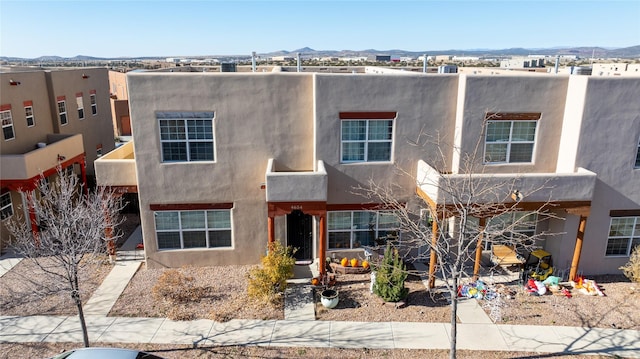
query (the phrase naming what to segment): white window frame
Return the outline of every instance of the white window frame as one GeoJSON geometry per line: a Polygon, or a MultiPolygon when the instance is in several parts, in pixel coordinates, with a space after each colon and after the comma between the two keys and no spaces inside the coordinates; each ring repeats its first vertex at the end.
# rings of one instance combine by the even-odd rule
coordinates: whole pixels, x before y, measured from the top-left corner
{"type": "Polygon", "coordinates": [[[90,94],[90,105],[92,113],[92,116],[96,116],[97,114],[97,103],[96,94],[90,94]]]}
{"type": "Polygon", "coordinates": [[[379,211],[371,210],[347,210],[345,211],[331,211],[327,212],[327,248],[330,250],[341,250],[361,248],[362,244],[357,245],[356,233],[374,231],[374,241],[378,238],[381,232],[396,232],[398,240],[400,237],[400,226],[398,222],[397,227],[380,227],[380,222],[381,214],[393,215],[394,211],[387,211],[383,210],[379,211]],[[354,219],[354,214],[359,212],[375,213],[375,223],[370,224],[371,228],[355,228],[354,219]],[[338,214],[341,213],[350,213],[350,228],[345,228],[331,229],[330,218],[333,214],[338,214]],[[336,247],[330,247],[330,241],[329,239],[332,233],[346,233],[347,231],[350,235],[349,246],[348,248],[336,247]]]}
{"type": "Polygon", "coordinates": [[[485,132],[484,149],[484,159],[483,157],[484,164],[530,164],[534,162],[534,158],[536,147],[536,139],[538,131],[538,124],[539,120],[487,120],[485,132]],[[495,141],[489,142],[487,141],[489,125],[493,123],[510,123],[509,139],[505,141],[495,141]],[[530,141],[528,140],[514,140],[513,135],[514,123],[535,123],[534,135],[534,139],[530,141]],[[531,144],[531,160],[527,162],[515,162],[511,160],[512,144],[531,144]],[[492,144],[501,144],[506,145],[506,155],[504,161],[491,161],[487,159],[487,146],[492,144]]]}
{"type": "Polygon", "coordinates": [[[639,169],[640,169],[640,138],[638,141],[637,151],[636,155],[634,168],[639,169]]]}
{"type": "Polygon", "coordinates": [[[85,118],[83,102],[83,100],[82,96],[77,96],[76,99],[78,115],[79,120],[84,120],[85,118]]]}
{"type": "Polygon", "coordinates": [[[27,125],[27,127],[34,127],[35,125],[35,117],[33,111],[33,106],[25,106],[25,117],[27,125]],[[31,125],[30,123],[31,121],[31,125]]]}
{"type": "Polygon", "coordinates": [[[159,251],[168,250],[180,250],[184,249],[191,250],[227,249],[233,248],[233,218],[231,209],[212,209],[208,210],[186,210],[164,211],[154,211],[154,226],[156,233],[156,243],[159,251]],[[194,213],[196,212],[203,212],[205,218],[204,222],[205,226],[202,228],[183,228],[182,219],[182,213],[194,213]],[[178,223],[178,228],[168,229],[158,229],[158,224],[155,219],[159,213],[177,213],[178,223]],[[208,212],[227,212],[229,216],[229,227],[209,227],[209,223],[207,219],[208,212]],[[184,242],[184,234],[190,232],[202,232],[203,230],[205,234],[205,247],[185,247],[184,242]],[[160,242],[158,236],[159,233],[174,233],[178,231],[180,238],[180,248],[175,247],[169,248],[160,248],[160,242]],[[223,231],[228,231],[230,236],[230,241],[229,246],[215,246],[211,247],[210,238],[210,232],[221,232],[223,231]]]}
{"type": "Polygon", "coordinates": [[[393,161],[394,138],[395,128],[395,123],[394,119],[342,119],[340,125],[340,163],[389,163],[393,161]],[[351,122],[361,122],[365,122],[365,140],[343,140],[344,132],[343,124],[351,122]],[[373,122],[388,122],[391,128],[391,132],[390,139],[374,140],[369,139],[370,125],[373,122]],[[368,150],[370,143],[389,143],[390,147],[389,152],[389,158],[384,160],[370,160],[368,150]],[[345,160],[344,153],[344,147],[345,143],[364,143],[364,158],[360,160],[345,160]]]}
{"type": "Polygon", "coordinates": [[[217,157],[216,152],[215,127],[214,120],[216,115],[212,112],[195,113],[187,112],[180,112],[176,113],[171,113],[167,116],[158,114],[158,122],[161,157],[161,163],[189,163],[193,162],[202,163],[211,162],[215,163],[217,157]],[[189,120],[209,121],[211,125],[211,139],[193,139],[189,138],[189,129],[188,122],[189,120]],[[178,139],[162,139],[162,121],[182,121],[182,125],[184,130],[184,138],[178,139]],[[165,159],[164,150],[164,144],[169,144],[172,143],[185,143],[186,159],[182,160],[171,160],[165,159]],[[211,143],[212,147],[212,158],[202,160],[196,159],[192,159],[192,155],[190,145],[192,143],[211,143]]]}
{"type": "Polygon", "coordinates": [[[629,257],[635,246],[633,245],[634,241],[637,243],[636,245],[640,246],[640,216],[626,216],[622,217],[612,217],[610,221],[610,225],[605,249],[605,257],[629,257]],[[612,228],[614,221],[622,219],[625,220],[632,220],[632,229],[630,235],[611,235],[612,228]],[[618,253],[612,254],[608,254],[609,240],[616,240],[627,239],[626,252],[623,254],[618,253]]]}
{"type": "Polygon", "coordinates": [[[9,219],[14,214],[11,197],[11,192],[5,192],[0,195],[0,219],[3,220],[9,219]]]}
{"type": "Polygon", "coordinates": [[[68,123],[67,111],[66,106],[66,100],[62,100],[57,102],[58,112],[60,123],[63,126],[67,125],[68,123]],[[64,117],[64,122],[63,120],[64,117]]]}
{"type": "Polygon", "coordinates": [[[0,111],[0,120],[2,124],[2,128],[3,136],[4,140],[7,141],[15,139],[15,129],[13,125],[13,121],[12,116],[10,108],[9,110],[0,111]],[[10,128],[12,137],[8,138],[6,136],[5,130],[6,128],[10,128]]]}

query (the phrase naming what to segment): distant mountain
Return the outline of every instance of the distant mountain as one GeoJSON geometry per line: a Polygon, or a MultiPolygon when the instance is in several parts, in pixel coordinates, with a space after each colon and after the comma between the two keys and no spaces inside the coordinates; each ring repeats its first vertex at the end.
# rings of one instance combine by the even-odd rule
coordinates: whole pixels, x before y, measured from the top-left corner
{"type": "MultiPolygon", "coordinates": [[[[317,50],[307,47],[290,51],[284,50],[258,54],[261,57],[282,56],[300,53],[306,57],[359,57],[371,55],[392,55],[416,58],[424,54],[433,55],[473,56],[482,57],[494,57],[540,55],[550,56],[561,55],[573,55],[583,58],[589,58],[593,56],[597,58],[640,58],[640,45],[622,48],[588,47],[563,47],[540,48],[476,49],[456,50],[458,49],[442,50],[408,51],[399,49],[381,50],[372,49],[356,50],[317,50]]],[[[173,56],[117,57],[111,58],[95,57],[83,55],[78,55],[74,57],[44,56],[33,59],[2,56],[0,60],[11,62],[59,62],[68,61],[72,62],[118,60],[123,61],[136,60],[163,59],[167,57],[184,57],[188,59],[194,55],[173,56]]],[[[234,57],[240,59],[250,57],[250,51],[245,55],[228,56],[224,55],[195,56],[199,58],[212,57],[227,58],[234,57]]]]}

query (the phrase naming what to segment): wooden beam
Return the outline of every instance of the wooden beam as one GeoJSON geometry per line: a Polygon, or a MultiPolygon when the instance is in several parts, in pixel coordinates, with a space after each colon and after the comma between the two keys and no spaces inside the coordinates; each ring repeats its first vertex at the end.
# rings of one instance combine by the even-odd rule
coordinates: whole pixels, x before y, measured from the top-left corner
{"type": "Polygon", "coordinates": [[[579,226],[576,237],[576,242],[569,276],[569,280],[572,281],[576,278],[580,259],[586,225],[587,217],[582,217],[581,215],[579,226]]]}

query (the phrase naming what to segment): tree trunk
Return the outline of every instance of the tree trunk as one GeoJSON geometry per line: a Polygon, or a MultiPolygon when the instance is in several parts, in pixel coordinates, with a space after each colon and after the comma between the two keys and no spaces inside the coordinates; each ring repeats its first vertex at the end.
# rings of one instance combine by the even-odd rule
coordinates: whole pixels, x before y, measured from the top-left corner
{"type": "Polygon", "coordinates": [[[83,336],[83,342],[85,347],[89,347],[89,341],[87,328],[83,311],[83,308],[79,290],[77,276],[75,276],[73,284],[75,286],[72,290],[72,297],[76,305],[78,312],[79,319],[83,336]]]}
{"type": "Polygon", "coordinates": [[[457,291],[458,283],[458,279],[457,275],[453,275],[452,281],[453,281],[450,292],[451,300],[451,316],[450,322],[451,326],[450,337],[450,352],[449,359],[456,359],[457,333],[457,313],[458,295],[457,291]]]}

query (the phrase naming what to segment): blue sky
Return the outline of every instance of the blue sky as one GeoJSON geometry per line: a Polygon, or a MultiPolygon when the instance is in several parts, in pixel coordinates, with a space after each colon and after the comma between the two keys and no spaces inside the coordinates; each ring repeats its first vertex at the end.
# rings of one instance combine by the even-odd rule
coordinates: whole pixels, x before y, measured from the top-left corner
{"type": "Polygon", "coordinates": [[[84,55],[101,57],[140,56],[192,56],[249,54],[253,51],[260,53],[281,50],[291,51],[304,47],[322,50],[396,49],[431,52],[439,50],[488,48],[497,49],[516,47],[539,48],[562,46],[585,46],[624,47],[640,45],[640,1],[554,1],[548,0],[526,1],[357,1],[236,1],[100,0],[64,1],[0,0],[0,55],[31,58],[46,55],[71,56],[84,55]]]}

